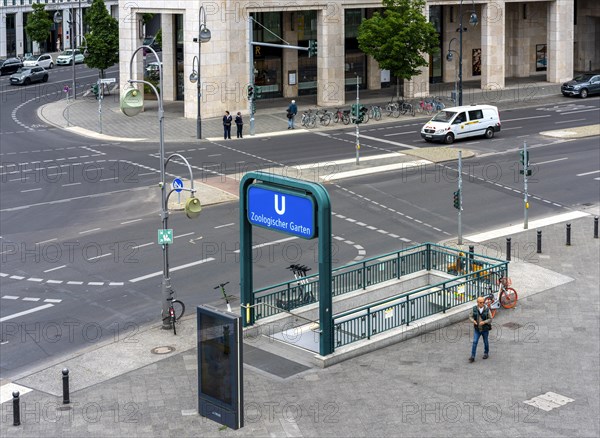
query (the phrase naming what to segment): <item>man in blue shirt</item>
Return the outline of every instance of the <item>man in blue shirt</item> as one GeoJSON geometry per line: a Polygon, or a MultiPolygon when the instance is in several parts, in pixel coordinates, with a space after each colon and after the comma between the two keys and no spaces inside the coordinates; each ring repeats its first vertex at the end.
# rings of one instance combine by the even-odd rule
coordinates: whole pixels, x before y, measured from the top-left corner
{"type": "Polygon", "coordinates": [[[297,113],[297,107],[295,101],[296,100],[292,100],[287,110],[288,126],[287,130],[288,129],[295,129],[294,124],[294,119],[297,113]]]}

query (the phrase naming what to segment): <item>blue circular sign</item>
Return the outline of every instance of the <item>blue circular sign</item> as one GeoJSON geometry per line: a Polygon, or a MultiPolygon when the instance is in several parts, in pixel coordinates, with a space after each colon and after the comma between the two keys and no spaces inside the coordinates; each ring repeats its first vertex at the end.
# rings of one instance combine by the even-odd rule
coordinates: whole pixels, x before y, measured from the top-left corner
{"type": "Polygon", "coordinates": [[[173,189],[177,192],[181,192],[184,186],[182,180],[178,178],[177,178],[173,180],[172,185],[173,189]]]}

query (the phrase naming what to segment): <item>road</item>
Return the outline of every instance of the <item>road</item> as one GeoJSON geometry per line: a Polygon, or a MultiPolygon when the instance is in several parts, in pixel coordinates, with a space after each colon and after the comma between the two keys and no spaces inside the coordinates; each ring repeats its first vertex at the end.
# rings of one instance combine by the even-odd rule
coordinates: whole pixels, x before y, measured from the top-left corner
{"type": "MultiPolygon", "coordinates": [[[[49,100],[63,98],[62,85],[70,80],[71,70],[56,68],[48,84],[12,90],[1,77],[2,101],[1,194],[0,198],[2,282],[0,318],[2,325],[0,377],[11,377],[31,366],[116,336],[126,336],[142,324],[158,321],[162,255],[155,233],[160,226],[158,178],[160,173],[155,144],[103,142],[77,137],[56,129],[41,126],[34,109],[49,100]]],[[[476,151],[476,157],[463,160],[463,234],[469,234],[523,222],[523,181],[518,172],[518,150],[527,140],[534,172],[529,182],[531,220],[599,204],[600,154],[596,138],[564,140],[538,135],[542,131],[598,123],[599,99],[576,100],[557,97],[557,103],[501,112],[502,130],[493,140],[474,139],[455,143],[453,147],[476,151]]],[[[447,240],[457,235],[457,213],[452,207],[452,193],[456,188],[456,162],[424,164],[404,171],[379,172],[327,182],[333,208],[334,266],[355,262],[419,242],[447,240]]],[[[234,202],[206,207],[194,222],[176,213],[169,218],[176,237],[170,251],[171,278],[180,298],[192,309],[199,304],[224,305],[213,285],[230,280],[230,293],[236,295],[239,278],[239,206],[234,202]]],[[[302,177],[291,165],[330,162],[317,168],[322,175],[336,173],[335,160],[354,158],[354,130],[332,129],[325,132],[308,132],[282,138],[248,139],[241,143],[208,141],[185,144],[167,144],[167,153],[180,152],[193,164],[196,179],[236,176],[258,169],[302,177]]],[[[316,268],[318,244],[256,228],[254,262],[255,288],[290,279],[286,266],[296,262],[316,268]]],[[[418,134],[423,121],[415,120],[361,128],[361,158],[434,146],[423,142],[418,134]]],[[[77,66],[78,77],[94,82],[97,75],[83,66],[77,66]]],[[[174,162],[168,178],[185,176],[186,168],[174,162]]]]}

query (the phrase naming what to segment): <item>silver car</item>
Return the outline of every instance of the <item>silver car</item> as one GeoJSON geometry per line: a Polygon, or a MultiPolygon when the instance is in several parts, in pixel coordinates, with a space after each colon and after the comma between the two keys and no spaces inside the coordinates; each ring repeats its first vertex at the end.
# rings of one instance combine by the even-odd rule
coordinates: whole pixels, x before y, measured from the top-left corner
{"type": "Polygon", "coordinates": [[[75,54],[75,64],[83,63],[85,58],[83,53],[78,49],[73,50],[69,49],[64,51],[59,55],[57,56],[56,61],[56,65],[72,65],[73,61],[73,51],[75,54]]]}
{"type": "Polygon", "coordinates": [[[47,82],[49,77],[48,72],[44,68],[40,67],[21,67],[17,72],[10,76],[10,81],[11,85],[28,85],[34,82],[47,82]]]}

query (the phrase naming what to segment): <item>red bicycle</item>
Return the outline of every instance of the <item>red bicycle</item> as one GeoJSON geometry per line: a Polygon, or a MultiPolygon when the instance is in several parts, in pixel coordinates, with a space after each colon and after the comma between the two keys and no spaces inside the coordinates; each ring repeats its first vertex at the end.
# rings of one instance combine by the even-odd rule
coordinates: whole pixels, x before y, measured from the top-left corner
{"type": "Polygon", "coordinates": [[[515,289],[511,287],[511,280],[507,277],[501,277],[497,283],[499,287],[497,293],[491,292],[485,298],[484,304],[489,308],[492,318],[494,318],[497,311],[501,306],[506,309],[513,308],[515,307],[518,299],[518,295],[515,289]]]}

